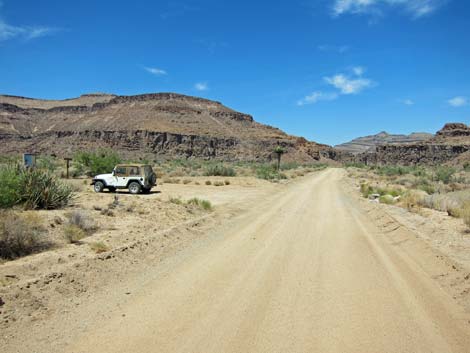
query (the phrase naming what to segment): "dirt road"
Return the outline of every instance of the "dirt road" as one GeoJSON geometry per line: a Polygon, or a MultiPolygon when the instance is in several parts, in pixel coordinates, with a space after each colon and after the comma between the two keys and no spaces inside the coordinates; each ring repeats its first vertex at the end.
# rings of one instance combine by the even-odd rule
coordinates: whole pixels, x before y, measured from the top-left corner
{"type": "Polygon", "coordinates": [[[470,352],[470,334],[468,317],[427,273],[417,260],[386,240],[385,236],[343,189],[340,182],[343,170],[330,169],[290,185],[280,193],[248,205],[253,211],[229,220],[222,229],[218,229],[213,239],[178,261],[162,265],[157,275],[148,275],[105,320],[88,322],[82,333],[69,337],[61,352],[140,352],[220,353],[225,352],[287,352],[396,353],[403,352],[422,353],[470,352]]]}

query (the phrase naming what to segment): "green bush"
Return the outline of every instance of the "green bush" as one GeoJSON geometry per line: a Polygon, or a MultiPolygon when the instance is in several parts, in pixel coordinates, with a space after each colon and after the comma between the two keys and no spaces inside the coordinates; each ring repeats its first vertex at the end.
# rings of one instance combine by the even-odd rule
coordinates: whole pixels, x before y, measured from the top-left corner
{"type": "Polygon", "coordinates": [[[256,167],[255,171],[258,178],[266,180],[272,180],[287,179],[286,175],[277,171],[277,167],[274,165],[261,165],[256,167]]]}
{"type": "Polygon", "coordinates": [[[61,182],[53,175],[50,172],[37,169],[32,170],[23,170],[21,173],[21,178],[22,182],[20,188],[21,198],[20,202],[28,209],[55,209],[63,207],[73,198],[73,192],[71,187],[61,182]]]}
{"type": "Polygon", "coordinates": [[[116,164],[121,163],[121,159],[118,154],[112,151],[108,150],[101,150],[94,152],[79,152],[75,154],[74,159],[75,164],[77,169],[79,169],[81,165],[85,167],[86,173],[88,175],[93,176],[98,174],[109,173],[112,171],[116,164]]]}
{"type": "Polygon", "coordinates": [[[21,185],[22,181],[19,167],[11,165],[7,165],[0,168],[0,208],[10,208],[19,203],[21,198],[20,195],[21,185]]]}
{"type": "Polygon", "coordinates": [[[212,205],[210,201],[196,198],[193,198],[189,200],[188,199],[187,204],[192,205],[194,205],[208,211],[212,210],[212,205]]]}
{"type": "Polygon", "coordinates": [[[10,208],[21,203],[26,209],[54,209],[66,206],[73,196],[72,188],[61,182],[50,172],[46,170],[36,169],[30,170],[17,166],[0,167],[0,208],[10,208]]]}
{"type": "Polygon", "coordinates": [[[455,169],[451,167],[441,166],[442,167],[438,167],[435,171],[435,179],[444,183],[445,184],[449,184],[447,183],[451,182],[452,178],[456,171],[455,169]]]}
{"type": "Polygon", "coordinates": [[[207,167],[204,173],[205,176],[217,176],[232,177],[236,175],[235,171],[232,167],[228,167],[223,165],[213,165],[207,167]]]}

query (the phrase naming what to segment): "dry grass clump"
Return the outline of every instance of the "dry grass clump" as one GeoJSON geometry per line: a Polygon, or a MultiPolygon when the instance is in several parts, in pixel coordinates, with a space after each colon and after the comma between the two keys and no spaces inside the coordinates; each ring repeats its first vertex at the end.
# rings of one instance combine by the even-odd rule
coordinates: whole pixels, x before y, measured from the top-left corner
{"type": "Polygon", "coordinates": [[[225,185],[224,182],[220,181],[217,181],[212,184],[215,186],[224,186],[225,185]]]}
{"type": "Polygon", "coordinates": [[[225,180],[224,183],[226,185],[230,185],[231,184],[229,180],[225,180]]]}
{"type": "Polygon", "coordinates": [[[68,223],[64,229],[64,236],[66,240],[70,243],[74,243],[78,242],[85,237],[93,233],[97,228],[95,221],[85,212],[80,210],[76,210],[68,214],[68,223]]]}
{"type": "Polygon", "coordinates": [[[179,205],[183,204],[183,202],[180,197],[170,197],[169,200],[169,202],[175,204],[179,205]]]}
{"type": "Polygon", "coordinates": [[[409,211],[413,211],[419,209],[423,206],[423,200],[425,199],[426,193],[423,191],[413,190],[409,190],[402,196],[401,201],[402,205],[408,209],[409,211]]]}
{"type": "Polygon", "coordinates": [[[98,254],[101,253],[109,251],[110,249],[107,245],[102,242],[93,242],[89,244],[89,245],[92,251],[93,251],[98,254]]]}
{"type": "Polygon", "coordinates": [[[172,184],[178,184],[180,183],[180,179],[170,178],[164,178],[163,181],[163,183],[172,184]]]}
{"type": "Polygon", "coordinates": [[[184,185],[190,184],[191,182],[191,180],[189,179],[184,179],[183,182],[184,185]]]}
{"type": "Polygon", "coordinates": [[[470,201],[466,201],[463,205],[460,210],[460,216],[463,220],[469,231],[470,229],[470,201]]]}
{"type": "Polygon", "coordinates": [[[205,185],[209,185],[207,186],[212,185],[212,182],[209,180],[207,180],[205,183],[205,185]]]}
{"type": "Polygon", "coordinates": [[[194,205],[202,209],[207,211],[211,211],[213,208],[213,207],[210,201],[202,199],[194,198],[193,198],[187,201],[188,206],[189,205],[194,205]]]}
{"type": "Polygon", "coordinates": [[[42,221],[38,214],[30,213],[17,213],[10,211],[0,212],[0,258],[7,259],[12,259],[27,255],[42,250],[50,245],[40,238],[46,231],[42,224],[42,221]]]}

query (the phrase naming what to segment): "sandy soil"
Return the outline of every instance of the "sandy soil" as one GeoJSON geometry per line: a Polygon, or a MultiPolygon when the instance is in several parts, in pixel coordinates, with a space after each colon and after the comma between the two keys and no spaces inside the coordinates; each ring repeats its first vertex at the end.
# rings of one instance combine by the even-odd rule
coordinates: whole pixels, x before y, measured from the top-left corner
{"type": "MultiPolygon", "coordinates": [[[[186,220],[189,224],[164,231],[152,229],[151,223],[142,224],[141,240],[133,239],[134,249],[127,245],[104,254],[93,254],[80,261],[56,265],[62,270],[37,282],[28,285],[20,280],[1,289],[7,295],[2,311],[9,312],[11,306],[34,302],[26,300],[27,294],[39,300],[38,309],[30,312],[32,317],[3,324],[0,338],[4,352],[346,352],[468,352],[470,345],[470,313],[465,308],[465,297],[458,297],[463,288],[470,288],[468,263],[461,256],[459,264],[430,239],[410,228],[388,209],[362,201],[343,170],[329,169],[285,184],[233,185],[226,187],[187,186],[169,185],[168,190],[183,197],[198,196],[212,200],[218,205],[215,212],[186,220]],[[169,239],[181,238],[180,242],[162,243],[165,233],[169,239]],[[459,286],[445,285],[450,277],[459,282],[459,286]],[[45,302],[47,314],[35,316],[45,302]],[[166,253],[156,251],[163,243],[166,253]],[[16,293],[22,301],[15,302],[16,293]]],[[[52,255],[41,254],[0,266],[1,273],[25,268],[36,258],[52,255]]],[[[163,193],[152,195],[157,205],[164,202],[163,193]]]]}

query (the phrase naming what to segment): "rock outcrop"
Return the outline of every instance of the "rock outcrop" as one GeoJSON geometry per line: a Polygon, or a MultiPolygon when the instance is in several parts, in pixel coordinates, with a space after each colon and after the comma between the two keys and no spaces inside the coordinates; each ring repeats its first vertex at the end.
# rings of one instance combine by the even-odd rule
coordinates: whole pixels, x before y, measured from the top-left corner
{"type": "Polygon", "coordinates": [[[373,152],[374,148],[381,145],[414,144],[431,139],[434,135],[427,133],[413,133],[409,135],[393,134],[389,134],[386,132],[380,132],[379,134],[373,135],[357,138],[349,142],[334,146],[335,148],[345,152],[356,154],[367,152],[373,152]]]}
{"type": "Polygon", "coordinates": [[[274,146],[281,145],[288,151],[284,159],[302,162],[311,162],[322,158],[321,151],[329,150],[330,146],[322,145],[289,135],[276,128],[258,123],[249,115],[238,112],[224,106],[219,102],[171,93],[158,93],[133,96],[119,96],[104,94],[84,95],[78,98],[60,101],[48,101],[9,96],[0,96],[0,153],[8,154],[31,152],[69,156],[79,150],[93,150],[99,148],[112,148],[128,158],[199,158],[229,160],[271,160],[274,146]]]}
{"type": "Polygon", "coordinates": [[[431,165],[438,165],[448,163],[452,164],[461,163],[462,157],[469,154],[470,148],[470,127],[461,123],[449,123],[439,130],[433,138],[417,143],[387,144],[381,144],[366,152],[357,154],[349,153],[337,149],[336,153],[330,153],[329,157],[338,161],[362,163],[370,165],[396,165],[414,165],[418,164],[431,165]]]}

